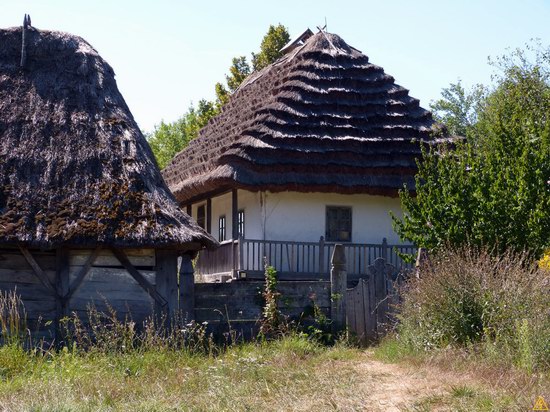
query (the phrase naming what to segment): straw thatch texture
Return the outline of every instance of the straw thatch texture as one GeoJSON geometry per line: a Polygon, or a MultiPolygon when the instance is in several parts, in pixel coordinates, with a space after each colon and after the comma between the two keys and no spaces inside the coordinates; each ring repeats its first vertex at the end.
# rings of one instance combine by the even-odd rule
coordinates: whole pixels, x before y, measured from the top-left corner
{"type": "Polygon", "coordinates": [[[419,140],[432,141],[436,132],[443,133],[444,129],[435,124],[430,113],[419,106],[419,101],[409,96],[407,90],[394,83],[394,79],[377,66],[369,63],[368,57],[348,45],[337,35],[320,32],[278,61],[246,79],[223,109],[173,161],[162,173],[178,201],[182,202],[220,188],[239,187],[253,190],[354,193],[367,193],[395,196],[404,183],[414,185],[413,176],[416,170],[415,158],[420,154],[419,140]]]}
{"type": "Polygon", "coordinates": [[[112,69],[89,44],[79,37],[59,32],[31,29],[27,31],[26,64],[21,68],[22,28],[13,28],[0,31],[0,244],[18,242],[41,247],[52,247],[58,245],[89,245],[179,247],[193,243],[195,248],[215,245],[215,241],[179,209],[163,180],[148,145],[117,88],[112,69]]]}

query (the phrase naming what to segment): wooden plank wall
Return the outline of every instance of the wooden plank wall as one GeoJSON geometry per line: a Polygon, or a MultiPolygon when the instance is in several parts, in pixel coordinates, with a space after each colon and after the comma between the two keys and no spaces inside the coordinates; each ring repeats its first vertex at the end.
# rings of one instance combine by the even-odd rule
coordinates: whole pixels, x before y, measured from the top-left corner
{"type": "MultiPolygon", "coordinates": [[[[253,281],[237,281],[228,283],[195,283],[195,317],[198,323],[206,321],[209,325],[209,330],[217,334],[227,332],[230,327],[245,337],[249,337],[258,331],[258,322],[262,313],[263,302],[262,293],[265,283],[253,281]]],[[[322,281],[280,281],[277,285],[277,290],[281,295],[279,301],[279,308],[283,314],[288,316],[292,319],[298,319],[302,316],[304,321],[307,316],[311,317],[313,310],[313,301],[328,316],[330,312],[330,282],[322,281]]]]}
{"type": "MultiPolygon", "coordinates": [[[[76,313],[85,325],[88,321],[87,313],[89,305],[93,304],[99,311],[108,312],[109,305],[116,311],[119,319],[131,319],[139,325],[153,313],[154,301],[149,295],[125,269],[110,250],[101,250],[79,287],[73,293],[65,308],[65,315],[76,313]]],[[[54,337],[56,314],[56,296],[46,288],[19,249],[0,249],[0,292],[15,291],[22,299],[26,314],[27,326],[35,339],[45,338],[50,340],[54,337]]],[[[155,261],[155,249],[127,249],[125,252],[133,266],[155,287],[156,282],[155,261]]],[[[44,251],[32,249],[28,251],[45,274],[52,285],[56,285],[56,250],[44,251]]],[[[69,285],[73,285],[78,273],[86,263],[93,249],[68,250],[69,270],[69,285]]]]}
{"type": "MultiPolygon", "coordinates": [[[[108,304],[116,311],[119,319],[130,318],[139,325],[147,317],[153,313],[154,301],[148,294],[126,270],[116,258],[110,250],[101,250],[99,254],[79,288],[75,291],[68,303],[68,311],[76,313],[83,320],[87,320],[87,306],[93,304],[99,311],[108,312],[108,304]]],[[[124,251],[132,264],[154,287],[156,285],[155,266],[155,251],[151,249],[128,249],[124,251]]],[[[78,272],[85,264],[88,258],[92,254],[93,250],[69,250],[70,284],[74,282],[78,272]]]]}
{"type": "MultiPolygon", "coordinates": [[[[53,336],[54,323],[56,312],[56,300],[54,295],[44,286],[20,251],[16,249],[0,249],[0,288],[2,292],[16,291],[23,301],[26,313],[28,329],[39,337],[46,337],[53,336]],[[42,330],[38,333],[39,323],[42,330]]],[[[33,251],[33,257],[45,273],[50,283],[55,284],[55,278],[56,258],[55,251],[33,251]]]]}

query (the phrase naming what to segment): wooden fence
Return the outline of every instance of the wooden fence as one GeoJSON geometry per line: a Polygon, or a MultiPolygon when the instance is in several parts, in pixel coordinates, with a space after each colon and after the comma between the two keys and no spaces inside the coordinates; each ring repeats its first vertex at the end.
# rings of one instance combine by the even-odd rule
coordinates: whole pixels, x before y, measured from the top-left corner
{"type": "MultiPolygon", "coordinates": [[[[396,298],[393,286],[398,276],[399,269],[382,258],[377,258],[372,265],[366,266],[365,273],[358,281],[354,288],[348,289],[347,269],[348,265],[344,246],[338,245],[338,254],[333,250],[331,258],[330,280],[304,281],[278,281],[277,290],[280,294],[279,308],[283,314],[295,320],[307,323],[313,321],[314,306],[331,319],[336,332],[347,326],[352,333],[364,344],[380,339],[392,319],[391,315],[396,298]],[[338,262],[334,259],[338,255],[338,262]]],[[[245,280],[240,280],[227,283],[195,283],[195,317],[198,322],[208,322],[210,330],[218,334],[233,330],[246,337],[255,335],[257,333],[264,303],[262,296],[264,282],[245,280]]]]}
{"type": "MultiPolygon", "coordinates": [[[[258,331],[259,325],[258,321],[261,317],[264,304],[262,294],[265,284],[258,281],[238,281],[226,283],[195,283],[195,318],[198,323],[207,322],[209,330],[218,335],[233,330],[245,337],[254,336],[258,331]]],[[[295,320],[306,322],[313,316],[314,305],[328,316],[330,311],[330,282],[324,281],[307,281],[303,282],[289,281],[282,281],[277,284],[277,290],[281,295],[279,302],[279,308],[283,315],[295,320]]]]}
{"type": "MultiPolygon", "coordinates": [[[[280,280],[329,280],[330,261],[335,244],[326,242],[322,236],[318,242],[301,242],[242,239],[225,242],[220,248],[214,251],[203,251],[199,256],[196,267],[197,271],[204,275],[228,273],[232,274],[236,277],[241,276],[251,279],[262,280],[264,269],[264,259],[277,270],[280,280]]],[[[399,269],[406,269],[413,266],[400,258],[404,254],[413,255],[417,252],[415,247],[411,245],[388,244],[385,238],[381,244],[370,244],[348,243],[342,245],[346,256],[346,268],[349,282],[355,282],[360,278],[368,275],[368,267],[374,264],[376,258],[382,258],[399,269]]]]}

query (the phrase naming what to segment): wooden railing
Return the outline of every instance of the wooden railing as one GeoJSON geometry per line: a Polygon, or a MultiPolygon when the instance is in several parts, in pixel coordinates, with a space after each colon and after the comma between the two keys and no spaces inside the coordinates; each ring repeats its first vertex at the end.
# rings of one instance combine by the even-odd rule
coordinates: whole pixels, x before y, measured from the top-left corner
{"type": "Polygon", "coordinates": [[[202,275],[227,274],[233,274],[239,268],[238,259],[238,240],[232,240],[221,243],[220,247],[215,250],[202,250],[200,253],[198,258],[195,263],[195,272],[196,272],[202,275]]]}
{"type": "MultiPolygon", "coordinates": [[[[253,279],[262,277],[265,263],[275,267],[281,279],[329,279],[330,261],[335,244],[327,242],[321,237],[319,242],[304,242],[243,239],[225,242],[216,251],[201,251],[196,267],[197,271],[204,275],[226,273],[230,273],[235,276],[242,275],[253,279]]],[[[413,264],[405,263],[399,254],[415,254],[416,248],[411,245],[396,245],[388,244],[385,238],[381,244],[343,243],[346,255],[348,279],[352,280],[367,275],[368,267],[374,263],[375,259],[381,257],[398,269],[410,268],[413,264]]]]}

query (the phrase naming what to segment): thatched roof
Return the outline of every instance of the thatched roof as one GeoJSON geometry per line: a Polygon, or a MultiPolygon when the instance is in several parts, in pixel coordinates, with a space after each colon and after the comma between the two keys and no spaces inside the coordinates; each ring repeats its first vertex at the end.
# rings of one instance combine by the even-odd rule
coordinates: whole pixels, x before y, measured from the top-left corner
{"type": "Polygon", "coordinates": [[[430,113],[419,106],[419,101],[409,96],[408,90],[400,86],[380,67],[370,63],[368,57],[347,44],[337,35],[319,32],[276,62],[246,79],[222,110],[183,151],[179,153],[162,173],[178,201],[182,202],[223,188],[238,187],[254,190],[353,193],[367,193],[395,196],[404,183],[413,186],[416,169],[415,159],[420,153],[419,140],[432,141],[435,132],[444,130],[433,121],[430,113]]]}
{"type": "Polygon", "coordinates": [[[59,32],[30,29],[26,32],[26,64],[21,68],[22,42],[22,28],[0,29],[0,244],[18,242],[46,248],[61,245],[104,245],[134,247],[150,246],[159,247],[198,248],[215,245],[215,241],[178,208],[155,163],[153,155],[117,87],[112,69],[85,40],[79,37],[59,32]]]}

